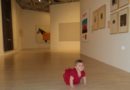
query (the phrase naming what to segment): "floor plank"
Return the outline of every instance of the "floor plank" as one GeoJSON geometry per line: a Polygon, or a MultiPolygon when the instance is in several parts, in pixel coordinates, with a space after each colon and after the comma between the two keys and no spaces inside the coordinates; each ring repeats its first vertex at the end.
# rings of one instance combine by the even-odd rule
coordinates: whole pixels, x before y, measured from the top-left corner
{"type": "Polygon", "coordinates": [[[72,90],[64,84],[62,76],[65,68],[71,67],[74,65],[74,61],[79,58],[83,59],[86,67],[85,70],[87,73],[87,85],[85,86],[81,84],[75,87],[73,90],[130,90],[130,85],[129,87],[130,81],[130,74],[126,72],[120,70],[110,66],[102,63],[90,58],[83,55],[81,55],[78,53],[62,53],[53,53],[49,51],[35,50],[30,50],[26,51],[27,50],[11,55],[9,55],[3,58],[1,56],[0,61],[0,90],[72,90]]]}

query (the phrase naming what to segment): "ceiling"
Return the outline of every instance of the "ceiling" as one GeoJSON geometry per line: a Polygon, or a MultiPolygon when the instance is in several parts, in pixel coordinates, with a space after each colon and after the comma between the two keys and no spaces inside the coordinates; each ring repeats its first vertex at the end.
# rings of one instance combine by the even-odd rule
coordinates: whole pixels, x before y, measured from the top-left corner
{"type": "Polygon", "coordinates": [[[49,12],[49,6],[54,4],[58,4],[67,3],[81,1],[79,0],[16,0],[16,1],[20,6],[22,9],[33,10],[38,11],[49,12]]]}

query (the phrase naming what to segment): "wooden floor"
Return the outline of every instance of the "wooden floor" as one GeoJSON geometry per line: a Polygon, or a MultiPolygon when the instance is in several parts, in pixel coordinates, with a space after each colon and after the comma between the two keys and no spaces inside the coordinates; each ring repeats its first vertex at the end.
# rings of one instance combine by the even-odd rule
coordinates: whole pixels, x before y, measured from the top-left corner
{"type": "Polygon", "coordinates": [[[81,57],[84,60],[86,68],[85,70],[87,73],[88,74],[87,79],[87,85],[85,86],[81,84],[81,85],[75,87],[73,90],[130,90],[130,74],[126,72],[122,71],[97,61],[87,57],[79,54],[80,53],[51,53],[48,51],[42,52],[44,51],[31,50],[29,51],[22,51],[13,55],[8,56],[4,57],[6,58],[0,57],[0,90],[72,90],[64,84],[62,76],[65,68],[73,66],[75,60],[81,57]]]}

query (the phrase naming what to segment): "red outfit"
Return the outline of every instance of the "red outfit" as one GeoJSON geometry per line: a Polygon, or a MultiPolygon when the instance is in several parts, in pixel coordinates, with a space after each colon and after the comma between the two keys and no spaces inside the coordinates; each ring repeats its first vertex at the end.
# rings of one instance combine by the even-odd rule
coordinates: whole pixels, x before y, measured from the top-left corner
{"type": "Polygon", "coordinates": [[[75,68],[72,69],[68,68],[70,69],[66,69],[64,75],[63,75],[65,83],[68,85],[70,85],[70,81],[69,83],[70,79],[70,76],[74,77],[74,82],[73,80],[74,84],[74,85],[79,84],[81,79],[81,78],[85,76],[85,72],[83,71],[81,72],[81,76],[79,77],[77,72],[75,68]]]}

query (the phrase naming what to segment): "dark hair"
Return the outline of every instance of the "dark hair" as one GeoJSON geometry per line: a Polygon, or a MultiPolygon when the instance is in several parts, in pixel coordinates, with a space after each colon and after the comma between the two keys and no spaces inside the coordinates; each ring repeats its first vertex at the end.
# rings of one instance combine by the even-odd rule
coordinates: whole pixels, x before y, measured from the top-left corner
{"type": "Polygon", "coordinates": [[[75,61],[75,64],[79,63],[83,63],[84,62],[80,59],[79,59],[75,61]]]}

